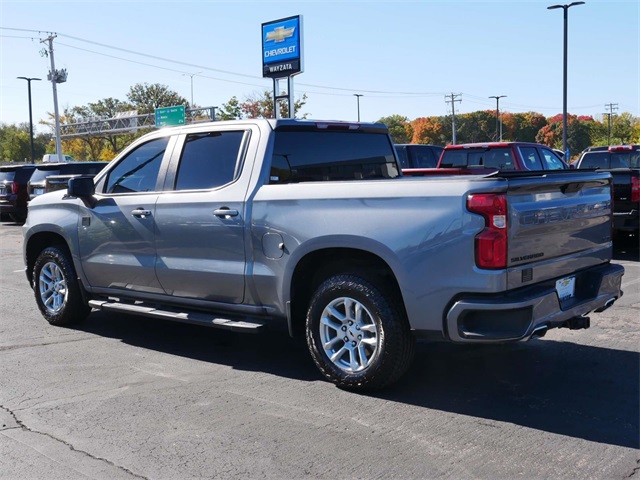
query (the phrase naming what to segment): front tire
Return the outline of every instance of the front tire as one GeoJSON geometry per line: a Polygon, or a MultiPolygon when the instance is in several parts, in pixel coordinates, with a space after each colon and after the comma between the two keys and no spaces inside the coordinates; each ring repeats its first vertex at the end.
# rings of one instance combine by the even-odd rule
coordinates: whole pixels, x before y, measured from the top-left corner
{"type": "Polygon", "coordinates": [[[59,326],[70,325],[84,320],[90,312],[90,308],[83,301],[74,266],[69,255],[64,249],[57,247],[48,247],[41,252],[35,262],[33,273],[33,287],[37,305],[45,319],[52,325],[59,326]]]}
{"type": "Polygon", "coordinates": [[[383,388],[398,380],[410,366],[413,355],[415,340],[411,332],[403,309],[391,293],[377,287],[366,279],[359,276],[343,274],[330,277],[321,284],[312,297],[306,318],[306,333],[308,346],[313,360],[324,376],[339,387],[351,390],[373,390],[383,388]]]}

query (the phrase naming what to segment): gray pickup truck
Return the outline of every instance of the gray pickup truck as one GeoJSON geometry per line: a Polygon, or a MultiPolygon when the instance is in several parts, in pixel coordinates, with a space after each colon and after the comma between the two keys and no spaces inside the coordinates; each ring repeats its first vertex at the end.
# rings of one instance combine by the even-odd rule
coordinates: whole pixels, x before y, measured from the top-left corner
{"type": "Polygon", "coordinates": [[[611,176],[607,173],[570,171],[501,173],[414,178],[401,176],[393,144],[385,125],[287,120],[249,120],[203,124],[158,130],[137,140],[94,178],[71,178],[68,191],[52,192],[33,199],[23,233],[26,274],[41,313],[53,326],[82,321],[93,309],[153,317],[246,332],[257,332],[267,327],[287,326],[290,335],[306,337],[311,356],[324,377],[345,389],[363,390],[383,387],[399,379],[410,365],[417,336],[462,343],[514,342],[541,336],[553,327],[588,328],[588,312],[604,310],[621,296],[622,267],[611,263],[611,176]]]}

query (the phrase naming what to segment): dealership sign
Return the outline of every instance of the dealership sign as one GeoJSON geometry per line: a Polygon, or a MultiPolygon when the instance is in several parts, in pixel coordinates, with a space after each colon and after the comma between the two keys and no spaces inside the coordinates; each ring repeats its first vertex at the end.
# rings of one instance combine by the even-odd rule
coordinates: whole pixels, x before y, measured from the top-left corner
{"type": "Polygon", "coordinates": [[[291,76],[303,72],[302,45],[302,16],[294,16],[265,23],[262,24],[262,53],[263,77],[280,78],[291,76]]]}

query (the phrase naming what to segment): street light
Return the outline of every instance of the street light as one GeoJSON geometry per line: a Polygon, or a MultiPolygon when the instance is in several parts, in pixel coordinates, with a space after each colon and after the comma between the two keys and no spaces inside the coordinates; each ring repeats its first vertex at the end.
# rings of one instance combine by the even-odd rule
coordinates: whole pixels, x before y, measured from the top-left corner
{"type": "Polygon", "coordinates": [[[195,107],[194,106],[193,99],[193,77],[202,73],[204,73],[202,71],[191,74],[187,73],[183,73],[182,76],[190,76],[191,86],[191,108],[195,107]]]}
{"type": "Polygon", "coordinates": [[[34,139],[33,130],[32,111],[31,88],[31,81],[40,81],[40,78],[21,77],[17,77],[17,79],[23,79],[27,81],[28,85],[28,90],[29,112],[30,136],[31,159],[31,163],[34,163],[34,139]]]}
{"type": "Polygon", "coordinates": [[[564,38],[563,83],[563,150],[565,154],[565,159],[569,157],[568,153],[567,136],[568,129],[567,108],[567,64],[568,24],[568,9],[573,6],[585,4],[582,0],[563,5],[555,5],[547,7],[548,10],[562,8],[564,12],[564,38]]]}
{"type": "Polygon", "coordinates": [[[487,98],[495,98],[496,100],[496,139],[499,139],[499,141],[502,141],[502,137],[501,130],[499,127],[499,99],[502,98],[506,97],[506,95],[502,95],[498,96],[491,96],[487,98]]]}
{"type": "Polygon", "coordinates": [[[359,101],[360,97],[365,96],[362,94],[353,94],[357,99],[357,108],[358,122],[360,122],[360,103],[359,101]]]}

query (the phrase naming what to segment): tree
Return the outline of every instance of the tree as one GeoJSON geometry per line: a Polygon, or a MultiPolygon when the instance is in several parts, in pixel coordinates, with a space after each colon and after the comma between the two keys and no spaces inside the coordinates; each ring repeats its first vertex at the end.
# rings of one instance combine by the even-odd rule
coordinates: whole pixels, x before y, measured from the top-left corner
{"type": "Polygon", "coordinates": [[[438,117],[420,117],[422,118],[417,118],[410,122],[411,129],[413,133],[411,140],[411,143],[418,144],[443,144],[443,125],[439,122],[438,117]]]}
{"type": "Polygon", "coordinates": [[[382,123],[386,125],[394,142],[398,144],[411,143],[412,141],[413,132],[411,126],[407,117],[395,114],[387,117],[383,117],[376,121],[378,123],[382,123]]]}
{"type": "MultiPolygon", "coordinates": [[[[568,115],[567,121],[568,125],[569,133],[567,141],[567,147],[573,157],[592,144],[591,136],[593,129],[594,121],[592,117],[588,116],[584,116],[568,115]]],[[[544,144],[553,148],[562,149],[563,125],[563,114],[559,114],[546,120],[549,122],[538,133],[535,138],[536,142],[544,144]]]]}
{"type": "Polygon", "coordinates": [[[470,143],[490,141],[496,141],[496,132],[495,111],[487,110],[473,112],[456,116],[457,139],[457,143],[470,143]]]}
{"type": "Polygon", "coordinates": [[[541,114],[534,112],[528,112],[524,113],[517,113],[513,114],[507,113],[503,114],[503,138],[511,141],[530,142],[535,142],[537,133],[547,124],[546,118],[541,114]]]}
{"type": "Polygon", "coordinates": [[[183,105],[188,106],[188,101],[177,93],[169,89],[169,87],[158,83],[152,84],[145,83],[132,86],[127,94],[127,98],[132,105],[137,109],[140,114],[147,114],[154,113],[156,108],[183,105]]]}
{"type": "Polygon", "coordinates": [[[219,118],[222,120],[232,120],[241,119],[243,116],[242,110],[239,102],[236,96],[234,96],[227,102],[222,104],[221,108],[219,110],[219,118]]]}
{"type": "Polygon", "coordinates": [[[18,162],[29,161],[31,156],[30,149],[30,137],[28,124],[16,125],[8,125],[2,124],[0,128],[0,161],[7,162],[18,162]]]}

